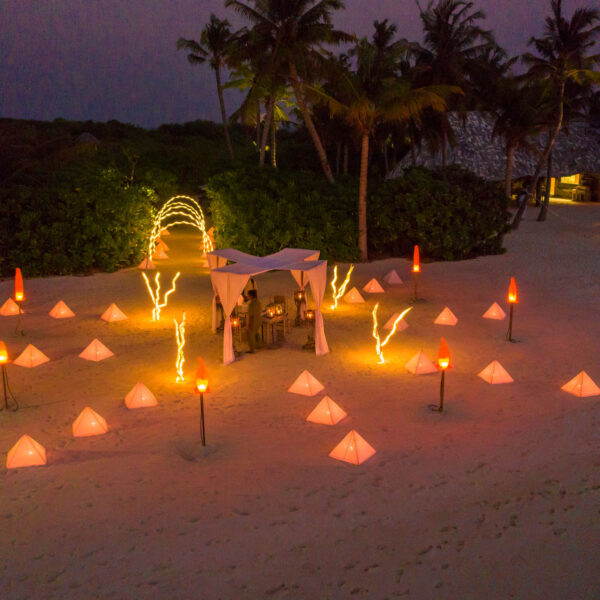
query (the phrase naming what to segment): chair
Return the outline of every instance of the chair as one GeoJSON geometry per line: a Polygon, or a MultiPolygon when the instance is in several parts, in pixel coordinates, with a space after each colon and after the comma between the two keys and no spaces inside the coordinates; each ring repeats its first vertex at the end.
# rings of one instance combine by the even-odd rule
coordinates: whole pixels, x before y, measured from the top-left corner
{"type": "Polygon", "coordinates": [[[289,329],[288,299],[284,296],[273,296],[273,303],[282,305],[283,309],[283,317],[280,322],[281,323],[284,337],[288,333],[289,329]]]}

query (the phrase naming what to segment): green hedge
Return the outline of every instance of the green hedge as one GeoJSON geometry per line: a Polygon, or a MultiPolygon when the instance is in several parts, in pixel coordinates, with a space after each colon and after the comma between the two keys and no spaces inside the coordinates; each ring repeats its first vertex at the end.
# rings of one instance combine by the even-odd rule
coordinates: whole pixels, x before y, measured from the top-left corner
{"type": "Polygon", "coordinates": [[[20,266],[25,276],[84,273],[96,270],[111,271],[134,264],[142,257],[148,233],[151,229],[154,194],[151,190],[136,186],[126,187],[121,176],[116,171],[85,163],[58,171],[41,186],[15,185],[0,192],[0,230],[4,233],[0,237],[0,273],[5,276],[13,273],[16,266],[20,266]]]}
{"type": "MultiPolygon", "coordinates": [[[[257,255],[265,255],[289,246],[320,249],[324,258],[347,261],[357,260],[357,212],[358,180],[346,179],[330,185],[323,178],[312,173],[283,171],[265,168],[230,171],[212,178],[207,187],[218,247],[231,247],[257,255]]],[[[446,169],[445,174],[420,168],[410,170],[401,178],[371,183],[367,199],[369,253],[371,258],[409,255],[415,243],[419,244],[423,255],[434,259],[453,260],[502,251],[502,237],[509,219],[506,199],[498,186],[486,182],[472,174],[455,168],[446,169]]]]}
{"type": "Polygon", "coordinates": [[[456,260],[484,254],[494,254],[502,251],[502,239],[509,223],[508,202],[500,186],[486,181],[469,172],[456,167],[432,172],[423,168],[410,169],[401,177],[385,181],[371,191],[369,198],[368,227],[370,256],[401,256],[410,252],[414,244],[418,244],[423,255],[439,260],[456,260]]]}
{"type": "Polygon", "coordinates": [[[331,185],[321,176],[305,172],[290,172],[268,168],[248,168],[227,172],[210,179],[207,188],[217,245],[222,248],[230,247],[257,255],[266,255],[287,247],[297,247],[321,250],[322,257],[343,260],[356,260],[359,255],[357,248],[357,207],[353,200],[356,189],[355,182],[351,180],[331,185]]]}

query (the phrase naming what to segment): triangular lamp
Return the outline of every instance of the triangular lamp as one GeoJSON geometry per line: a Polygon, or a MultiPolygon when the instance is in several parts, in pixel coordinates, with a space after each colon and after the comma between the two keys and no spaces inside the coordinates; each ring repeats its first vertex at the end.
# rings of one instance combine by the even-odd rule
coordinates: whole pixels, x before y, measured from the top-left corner
{"type": "Polygon", "coordinates": [[[288,388],[288,392],[308,396],[313,396],[323,390],[324,386],[308,371],[304,370],[298,377],[292,385],[288,388]]]}
{"type": "Polygon", "coordinates": [[[358,465],[367,460],[376,453],[375,449],[361,436],[354,429],[348,433],[338,445],[330,452],[329,456],[336,459],[358,465]]]}
{"type": "Polygon", "coordinates": [[[85,437],[105,434],[108,430],[107,423],[105,419],[89,407],[85,407],[74,422],[72,426],[73,436],[76,437],[85,437]]]}
{"type": "Polygon", "coordinates": [[[401,285],[403,282],[399,276],[395,269],[393,269],[385,275],[384,280],[384,282],[388,285],[401,285]]]}
{"type": "Polygon", "coordinates": [[[457,323],[458,319],[447,306],[442,311],[437,317],[434,321],[434,324],[453,326],[457,323]]]}
{"type": "Polygon", "coordinates": [[[24,367],[32,368],[49,361],[50,359],[33,345],[29,344],[21,354],[12,363],[24,367]]]}
{"type": "Polygon", "coordinates": [[[315,423],[329,425],[334,425],[346,417],[347,413],[328,396],[325,396],[318,404],[308,416],[306,420],[315,423]]]}
{"type": "Polygon", "coordinates": [[[98,339],[94,339],[79,355],[81,358],[92,361],[98,362],[115,355],[103,344],[98,339]]]}
{"type": "Polygon", "coordinates": [[[99,317],[107,322],[112,322],[126,320],[127,317],[120,309],[115,303],[112,303],[101,316],[99,317]]]}
{"type": "Polygon", "coordinates": [[[125,404],[128,409],[135,409],[156,406],[157,402],[156,398],[152,392],[142,383],[138,382],[128,393],[125,397],[125,404]]]}
{"type": "Polygon", "coordinates": [[[505,318],[507,313],[503,310],[498,303],[494,302],[482,316],[484,318],[496,320],[501,320],[505,318]]]}
{"type": "Polygon", "coordinates": [[[494,360],[479,373],[478,376],[490,384],[500,384],[513,382],[515,380],[510,375],[498,361],[494,360]]]}
{"type": "Polygon", "coordinates": [[[586,397],[600,395],[600,389],[593,380],[589,377],[585,371],[581,371],[578,375],[564,385],[563,385],[561,389],[578,397],[586,397]]]}
{"type": "Polygon", "coordinates": [[[364,291],[371,294],[376,293],[384,293],[385,291],[376,278],[372,278],[363,288],[364,291]]]}
{"type": "Polygon", "coordinates": [[[365,303],[364,299],[360,293],[356,288],[357,287],[352,287],[350,291],[344,295],[344,301],[350,303],[365,303]]]}
{"type": "Polygon", "coordinates": [[[421,351],[408,361],[405,365],[405,367],[407,370],[415,375],[420,375],[438,372],[433,362],[421,351]]]}
{"type": "Polygon", "coordinates": [[[38,466],[47,464],[46,451],[44,447],[25,433],[8,452],[6,464],[7,469],[31,466],[38,466]]]}
{"type": "Polygon", "coordinates": [[[67,305],[64,301],[60,300],[52,309],[49,313],[50,317],[57,319],[70,318],[76,316],[67,305]]]}

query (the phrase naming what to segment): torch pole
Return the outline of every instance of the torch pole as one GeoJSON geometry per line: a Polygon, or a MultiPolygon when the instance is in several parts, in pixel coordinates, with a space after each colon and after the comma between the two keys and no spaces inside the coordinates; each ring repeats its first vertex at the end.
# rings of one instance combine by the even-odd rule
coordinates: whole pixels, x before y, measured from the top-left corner
{"type": "Polygon", "coordinates": [[[4,408],[8,410],[10,408],[11,400],[14,405],[13,411],[18,410],[19,406],[17,401],[12,392],[8,383],[8,377],[5,364],[2,364],[2,376],[3,390],[4,404],[4,408]]]}
{"type": "Polygon", "coordinates": [[[445,370],[441,371],[440,392],[440,399],[439,412],[443,412],[444,400],[445,377],[445,370]]]}
{"type": "Polygon", "coordinates": [[[511,342],[513,341],[512,337],[512,333],[513,315],[514,303],[510,303],[509,323],[508,330],[506,339],[511,342]]]}
{"type": "Polygon", "coordinates": [[[15,333],[19,333],[23,336],[25,335],[22,326],[22,302],[18,300],[17,304],[19,309],[18,316],[17,327],[16,325],[15,333]]]}
{"type": "Polygon", "coordinates": [[[202,445],[206,447],[205,429],[204,410],[203,393],[200,393],[200,429],[202,445]]]}
{"type": "Polygon", "coordinates": [[[414,271],[413,273],[414,285],[414,296],[413,300],[416,302],[418,298],[418,272],[414,271]]]}

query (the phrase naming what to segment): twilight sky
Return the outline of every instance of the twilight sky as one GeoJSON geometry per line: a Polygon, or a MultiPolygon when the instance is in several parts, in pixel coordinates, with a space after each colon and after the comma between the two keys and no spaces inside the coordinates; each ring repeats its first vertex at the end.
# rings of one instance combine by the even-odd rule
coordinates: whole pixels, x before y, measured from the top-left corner
{"type": "MultiPolygon", "coordinates": [[[[198,40],[200,31],[212,11],[221,18],[228,18],[235,28],[243,24],[232,9],[224,9],[224,0],[0,0],[0,117],[52,120],[57,117],[69,119],[106,121],[112,119],[152,127],[168,122],[183,122],[198,119],[219,119],[213,73],[207,65],[193,66],[188,63],[185,52],[176,50],[176,41],[180,36],[198,40]]],[[[540,35],[550,0],[475,0],[475,6],[486,13],[485,27],[494,30],[498,41],[510,54],[523,53],[530,35],[540,35]]],[[[335,24],[338,28],[361,35],[371,35],[373,21],[388,18],[397,25],[400,36],[421,41],[421,29],[418,10],[413,0],[346,0],[346,10],[336,14],[335,24]]],[[[565,13],[569,18],[575,8],[594,5],[596,0],[564,0],[565,13]]],[[[228,92],[228,107],[233,108],[236,101],[234,92],[228,92]]]]}

